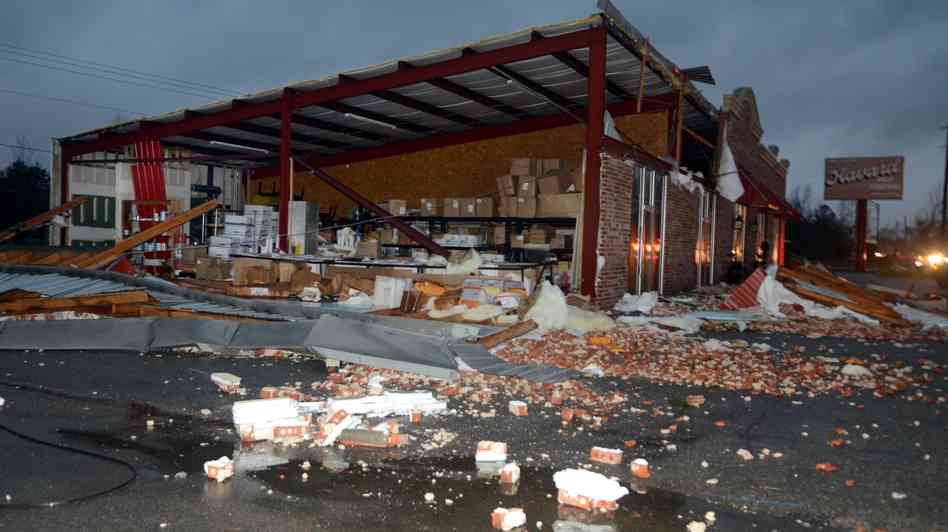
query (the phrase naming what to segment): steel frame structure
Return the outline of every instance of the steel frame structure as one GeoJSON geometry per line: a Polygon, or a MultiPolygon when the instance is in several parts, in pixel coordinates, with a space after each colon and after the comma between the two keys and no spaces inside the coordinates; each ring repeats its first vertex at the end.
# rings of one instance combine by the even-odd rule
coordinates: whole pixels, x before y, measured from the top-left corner
{"type": "MultiPolygon", "coordinates": [[[[701,98],[699,93],[686,93],[688,85],[661,68],[656,68],[650,54],[647,66],[652,74],[672,87],[671,91],[645,97],[643,91],[635,96],[606,77],[608,39],[618,40],[624,49],[642,59],[650,44],[637,41],[605,15],[596,15],[583,29],[547,36],[533,30],[526,42],[480,51],[465,47],[457,57],[418,65],[399,60],[394,71],[365,78],[341,74],[336,84],[309,91],[285,88],[278,99],[256,102],[240,99],[232,100],[229,109],[213,112],[186,111],[183,120],[171,122],[141,122],[136,130],[116,133],[105,130],[93,138],[77,137],[61,140],[61,201],[69,199],[69,163],[76,156],[110,150],[148,140],[160,140],[166,145],[175,145],[167,139],[176,137],[225,142],[270,150],[279,155],[274,164],[255,173],[279,173],[280,204],[279,213],[280,248],[286,251],[292,158],[316,169],[548,129],[584,122],[586,152],[582,247],[582,293],[594,295],[599,227],[601,154],[604,142],[615,143],[613,139],[604,140],[604,110],[615,116],[666,109],[675,118],[674,152],[680,152],[683,102],[701,98]],[[517,84],[563,112],[538,116],[445,78],[485,70],[517,84]],[[551,57],[586,79],[586,106],[571,100],[508,66],[512,63],[546,57],[551,57]],[[396,90],[421,83],[497,111],[514,120],[502,123],[488,123],[414,99],[396,90]],[[432,131],[400,117],[379,115],[342,101],[367,95],[452,123],[455,130],[432,131]],[[300,109],[316,107],[342,112],[368,122],[417,135],[413,138],[393,138],[368,127],[355,127],[300,114],[300,109]],[[381,145],[346,148],[294,130],[293,124],[324,129],[381,145]],[[210,128],[229,128],[254,134],[279,134],[278,144],[242,139],[205,131],[210,128]],[[327,149],[341,148],[338,153],[294,149],[294,136],[299,142],[327,149]],[[263,126],[258,119],[279,119],[280,129],[263,126]],[[587,65],[573,54],[579,49],[588,51],[587,65]],[[607,106],[609,97],[620,100],[607,106]]],[[[247,155],[238,148],[210,148],[190,146],[195,153],[240,159],[247,155]]],[[[708,113],[706,104],[691,107],[705,113],[713,124],[717,113],[708,113]]],[[[642,150],[626,144],[627,151],[638,156],[651,157],[642,150]]],[[[321,170],[313,174],[326,181],[333,178],[321,170]]],[[[259,154],[246,160],[260,161],[259,154]]]]}

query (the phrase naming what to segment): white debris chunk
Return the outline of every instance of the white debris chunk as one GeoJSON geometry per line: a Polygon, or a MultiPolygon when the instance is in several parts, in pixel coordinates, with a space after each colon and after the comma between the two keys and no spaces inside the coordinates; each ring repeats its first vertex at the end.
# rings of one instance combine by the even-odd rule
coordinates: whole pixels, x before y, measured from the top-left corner
{"type": "Polygon", "coordinates": [[[868,369],[863,366],[852,364],[846,364],[841,370],[841,374],[851,377],[872,377],[873,373],[868,369]]]}
{"type": "Polygon", "coordinates": [[[447,402],[436,399],[431,392],[408,392],[402,393],[386,392],[380,395],[359,398],[331,399],[327,401],[326,408],[330,410],[344,410],[352,414],[374,417],[384,417],[390,415],[407,415],[414,409],[428,414],[447,410],[447,402]]]}
{"type": "Polygon", "coordinates": [[[241,378],[239,376],[229,373],[225,373],[212,373],[211,378],[212,382],[217,385],[220,389],[226,393],[234,394],[239,392],[241,382],[241,378]]]}
{"type": "Polygon", "coordinates": [[[907,498],[907,494],[903,492],[892,491],[891,495],[892,499],[897,500],[902,500],[906,498],[907,498]]]}
{"type": "Polygon", "coordinates": [[[223,456],[216,460],[204,462],[204,468],[205,474],[210,478],[216,480],[217,482],[221,482],[234,475],[234,464],[229,457],[223,456]]]}
{"type": "Polygon", "coordinates": [[[575,495],[584,496],[594,500],[603,501],[615,501],[628,494],[628,489],[622,486],[617,482],[608,478],[601,474],[585,470],[565,469],[554,474],[554,482],[557,488],[575,495]]]}
{"type": "Polygon", "coordinates": [[[686,526],[687,532],[706,532],[707,526],[704,522],[696,521],[692,521],[686,526]]]}
{"type": "Polygon", "coordinates": [[[658,293],[654,291],[650,292],[646,292],[640,295],[635,295],[628,293],[624,294],[621,300],[615,304],[613,311],[625,313],[638,312],[645,314],[650,313],[658,301],[658,293]]]}

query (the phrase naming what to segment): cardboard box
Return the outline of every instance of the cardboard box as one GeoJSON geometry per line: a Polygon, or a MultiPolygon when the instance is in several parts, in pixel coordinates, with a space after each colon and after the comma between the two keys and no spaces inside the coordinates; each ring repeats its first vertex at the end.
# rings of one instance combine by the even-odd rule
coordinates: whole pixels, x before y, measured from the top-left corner
{"type": "Polygon", "coordinates": [[[493,228],[493,241],[492,241],[494,245],[503,245],[506,241],[506,227],[503,225],[498,225],[493,228]]]}
{"type": "Polygon", "coordinates": [[[512,196],[505,196],[500,198],[499,216],[504,217],[517,217],[517,198],[512,196]]]}
{"type": "Polygon", "coordinates": [[[234,286],[242,286],[268,284],[277,282],[278,276],[276,271],[274,271],[274,262],[269,260],[249,258],[236,258],[232,261],[231,274],[234,286]]]}
{"type": "Polygon", "coordinates": [[[559,194],[565,191],[561,181],[561,177],[554,175],[542,177],[537,179],[537,187],[540,194],[559,194]]]}
{"type": "Polygon", "coordinates": [[[421,216],[441,216],[443,212],[441,208],[441,200],[437,198],[423,198],[420,200],[421,208],[421,216]]]}
{"type": "Polygon", "coordinates": [[[497,182],[497,191],[500,196],[516,196],[517,184],[518,178],[514,175],[504,175],[496,178],[497,182]]]}
{"type": "Polygon", "coordinates": [[[391,199],[384,202],[380,203],[380,206],[394,215],[401,216],[407,215],[407,201],[391,199]]]}
{"type": "Polygon", "coordinates": [[[461,211],[459,215],[461,217],[476,217],[477,215],[476,205],[475,198],[460,198],[460,209],[461,211]]]}
{"type": "Polygon", "coordinates": [[[544,194],[537,197],[537,216],[544,217],[577,217],[582,207],[583,197],[582,193],[568,193],[564,194],[544,194]]]}
{"type": "Polygon", "coordinates": [[[289,283],[291,280],[293,275],[299,268],[298,264],[290,262],[278,262],[276,265],[277,278],[279,283],[289,283]]]}
{"type": "Polygon", "coordinates": [[[535,176],[541,173],[542,166],[539,160],[527,158],[513,158],[511,161],[511,175],[516,176],[535,176]]]}
{"type": "Polygon", "coordinates": [[[517,207],[516,216],[523,218],[531,218],[537,216],[537,197],[521,197],[523,196],[517,198],[517,207]]]}
{"type": "Polygon", "coordinates": [[[569,162],[564,159],[544,159],[541,164],[542,166],[542,176],[549,176],[553,175],[558,176],[563,176],[569,174],[569,162]]]}
{"type": "Polygon", "coordinates": [[[494,217],[494,201],[492,197],[481,197],[475,199],[475,208],[476,216],[481,217],[494,217]]]}
{"type": "Polygon", "coordinates": [[[377,240],[370,239],[361,241],[358,245],[356,253],[356,256],[362,258],[378,258],[380,254],[379,241],[377,240]]]}
{"type": "Polygon", "coordinates": [[[535,197],[537,194],[537,182],[535,177],[529,176],[525,176],[518,179],[517,196],[520,197],[535,197]]]}
{"type": "Polygon", "coordinates": [[[457,217],[461,216],[461,198],[444,198],[444,207],[443,209],[445,217],[457,217]]]}
{"type": "Polygon", "coordinates": [[[534,226],[527,232],[526,243],[539,244],[545,244],[549,243],[549,233],[546,228],[539,226],[534,226]]]}
{"type": "Polygon", "coordinates": [[[381,244],[396,244],[398,237],[398,232],[396,229],[389,227],[384,227],[379,232],[379,240],[381,244]]]}
{"type": "Polygon", "coordinates": [[[202,280],[210,280],[221,281],[230,279],[231,275],[231,261],[213,257],[200,257],[196,260],[195,269],[195,274],[197,279],[202,280]]]}

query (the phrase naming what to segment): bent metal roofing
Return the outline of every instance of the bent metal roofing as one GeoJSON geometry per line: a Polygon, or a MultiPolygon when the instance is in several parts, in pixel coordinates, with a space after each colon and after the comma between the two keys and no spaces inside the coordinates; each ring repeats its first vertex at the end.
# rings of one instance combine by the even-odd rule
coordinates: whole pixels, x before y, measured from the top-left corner
{"type": "MultiPolygon", "coordinates": [[[[595,31],[606,34],[606,106],[620,114],[634,108],[642,81],[644,109],[667,108],[676,102],[674,86],[681,84],[681,73],[607,2],[601,1],[602,12],[584,19],[527,29],[473,43],[247,95],[243,97],[88,131],[60,139],[66,153],[72,156],[117,149],[143,140],[159,138],[164,145],[247,165],[270,165],[279,153],[281,134],[281,114],[287,101],[292,101],[292,147],[294,154],[310,157],[322,166],[371,157],[380,148],[446,135],[495,131],[506,126],[544,118],[563,117],[563,125],[583,121],[588,100],[589,46],[595,31]],[[643,70],[642,56],[648,57],[643,70]]],[[[718,112],[689,82],[685,81],[684,126],[713,138],[718,112]]]]}

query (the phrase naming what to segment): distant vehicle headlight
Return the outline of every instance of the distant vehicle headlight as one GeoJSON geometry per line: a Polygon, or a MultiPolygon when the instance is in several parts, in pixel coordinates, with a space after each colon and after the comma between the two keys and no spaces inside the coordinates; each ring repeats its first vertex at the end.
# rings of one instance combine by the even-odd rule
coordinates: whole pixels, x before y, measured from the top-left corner
{"type": "Polygon", "coordinates": [[[920,267],[923,266],[924,263],[920,260],[915,260],[914,263],[916,267],[920,267]]]}
{"type": "Polygon", "coordinates": [[[885,254],[877,251],[873,253],[876,258],[884,258],[885,256],[885,254]]]}
{"type": "Polygon", "coordinates": [[[945,256],[941,253],[933,253],[926,257],[927,262],[932,266],[942,265],[945,261],[945,256]]]}

